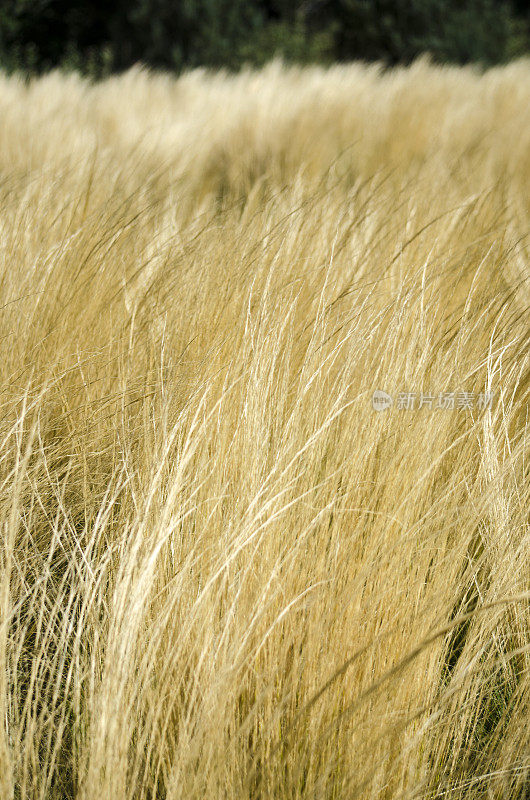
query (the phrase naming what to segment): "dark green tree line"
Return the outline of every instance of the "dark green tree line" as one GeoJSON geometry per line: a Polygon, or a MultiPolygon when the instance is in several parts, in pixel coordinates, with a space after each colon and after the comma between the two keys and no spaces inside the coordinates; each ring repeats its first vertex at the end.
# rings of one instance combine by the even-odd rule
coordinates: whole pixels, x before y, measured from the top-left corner
{"type": "Polygon", "coordinates": [[[78,69],[96,75],[122,70],[139,61],[157,68],[175,70],[201,65],[237,69],[242,63],[261,64],[275,55],[300,63],[358,59],[382,61],[387,64],[408,63],[422,52],[429,51],[435,60],[461,63],[476,61],[486,64],[499,63],[528,52],[530,21],[526,2],[518,0],[511,4],[504,0],[297,0],[116,0],[110,3],[96,0],[2,0],[0,7],[0,65],[5,69],[21,69],[37,73],[59,66],[78,69]]]}

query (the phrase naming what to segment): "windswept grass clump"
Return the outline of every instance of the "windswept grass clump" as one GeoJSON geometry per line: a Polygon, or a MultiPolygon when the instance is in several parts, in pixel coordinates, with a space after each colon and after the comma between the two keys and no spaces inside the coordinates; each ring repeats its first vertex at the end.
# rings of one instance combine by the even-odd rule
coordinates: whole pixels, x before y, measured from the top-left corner
{"type": "Polygon", "coordinates": [[[374,799],[525,800],[530,790],[530,539],[529,396],[530,64],[527,60],[481,73],[471,68],[441,68],[424,62],[388,72],[362,65],[298,69],[277,65],[233,76],[196,71],[176,79],[138,69],[97,84],[57,73],[26,84],[15,77],[0,79],[0,525],[0,798],[7,800],[374,799]],[[415,393],[415,408],[372,409],[373,390],[415,393]],[[436,407],[440,393],[457,392],[455,409],[436,407]],[[474,393],[474,407],[459,407],[460,392],[474,393]],[[478,408],[477,397],[493,392],[491,407],[478,408]],[[436,396],[419,410],[420,393],[436,396]]]}

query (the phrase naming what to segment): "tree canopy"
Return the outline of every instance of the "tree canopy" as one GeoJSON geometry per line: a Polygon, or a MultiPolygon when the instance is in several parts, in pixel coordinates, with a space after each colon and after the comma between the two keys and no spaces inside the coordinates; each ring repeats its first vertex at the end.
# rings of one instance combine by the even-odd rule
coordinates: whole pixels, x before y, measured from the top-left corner
{"type": "Polygon", "coordinates": [[[5,0],[0,7],[0,64],[3,68],[42,72],[55,67],[75,68],[96,75],[122,70],[138,62],[164,69],[177,70],[200,65],[235,69],[245,63],[259,65],[276,55],[299,63],[356,60],[376,60],[387,64],[408,63],[423,52],[429,52],[435,61],[499,63],[529,52],[530,18],[525,1],[491,0],[297,0],[116,0],[112,4],[97,0],[5,0]]]}

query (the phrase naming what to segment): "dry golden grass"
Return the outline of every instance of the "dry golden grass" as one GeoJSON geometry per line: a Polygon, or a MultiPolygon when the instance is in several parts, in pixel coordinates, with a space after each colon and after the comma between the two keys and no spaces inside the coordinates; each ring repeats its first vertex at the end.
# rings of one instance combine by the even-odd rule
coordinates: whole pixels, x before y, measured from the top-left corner
{"type": "Polygon", "coordinates": [[[305,799],[527,799],[530,791],[530,534],[529,399],[530,61],[482,72],[420,63],[391,73],[360,65],[299,70],[271,63],[264,71],[233,76],[196,71],[177,79],[136,70],[96,85],[56,73],[26,85],[16,77],[0,79],[1,446],[0,451],[0,797],[4,800],[305,799]],[[491,409],[371,410],[372,391],[495,392],[491,409]]]}

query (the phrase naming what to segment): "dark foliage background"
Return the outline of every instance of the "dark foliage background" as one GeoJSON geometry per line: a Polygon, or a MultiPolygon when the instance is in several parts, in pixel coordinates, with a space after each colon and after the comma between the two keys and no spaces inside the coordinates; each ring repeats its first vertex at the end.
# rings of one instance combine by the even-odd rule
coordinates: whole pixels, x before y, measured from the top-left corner
{"type": "Polygon", "coordinates": [[[387,64],[408,63],[422,52],[430,52],[434,60],[461,63],[475,61],[489,66],[530,52],[530,16],[528,0],[353,0],[114,0],[0,0],[0,66],[7,70],[22,69],[35,74],[57,67],[79,69],[95,77],[122,70],[139,61],[159,68],[175,70],[201,65],[236,69],[247,62],[258,66],[276,55],[300,63],[358,59],[382,61],[387,64]]]}

